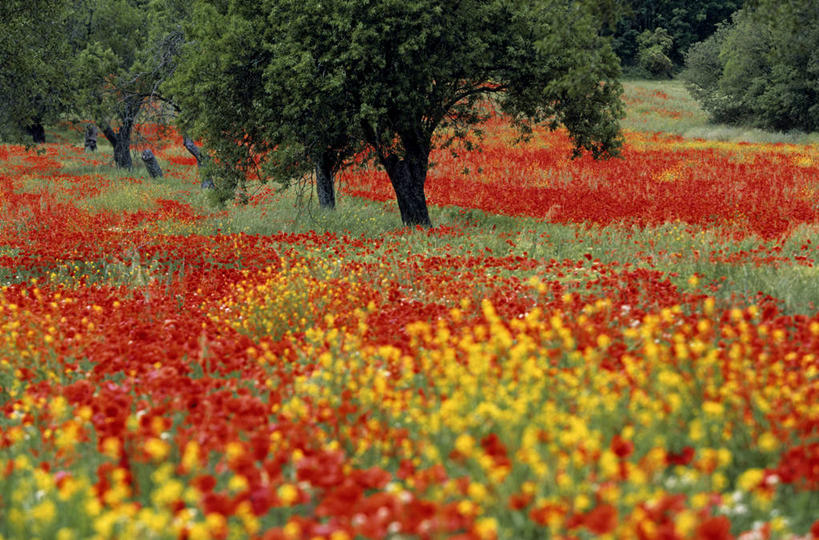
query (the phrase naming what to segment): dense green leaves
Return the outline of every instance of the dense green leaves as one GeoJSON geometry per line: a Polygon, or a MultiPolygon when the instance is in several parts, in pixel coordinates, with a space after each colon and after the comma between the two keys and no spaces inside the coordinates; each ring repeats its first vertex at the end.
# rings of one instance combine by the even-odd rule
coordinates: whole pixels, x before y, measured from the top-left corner
{"type": "Polygon", "coordinates": [[[620,143],[617,121],[621,114],[618,61],[607,42],[598,35],[601,23],[582,2],[482,0],[443,1],[439,0],[351,0],[331,2],[285,0],[258,2],[236,0],[226,5],[199,4],[189,32],[189,48],[195,48],[198,54],[187,54],[172,85],[176,101],[181,104],[183,125],[207,141],[224,167],[222,183],[229,192],[243,181],[249,169],[283,182],[316,164],[319,156],[329,156],[337,167],[364,144],[388,173],[402,204],[395,174],[404,174],[416,188],[420,185],[421,200],[431,146],[462,138],[485,117],[484,100],[490,96],[525,129],[536,123],[567,127],[579,152],[585,149],[597,156],[615,154],[620,143]]]}
{"type": "Polygon", "coordinates": [[[687,56],[687,68],[683,75],[692,93],[716,120],[736,124],[747,124],[769,129],[814,131],[819,129],[819,12],[810,0],[797,0],[783,5],[762,3],[756,10],[744,10],[737,13],[730,24],[720,29],[715,35],[693,47],[687,56]]]}
{"type": "Polygon", "coordinates": [[[0,138],[19,138],[23,129],[31,124],[53,122],[66,107],[70,94],[65,72],[69,71],[70,59],[64,37],[64,15],[65,3],[61,0],[7,0],[0,11],[0,95],[4,96],[0,103],[0,138]]]}
{"type": "Polygon", "coordinates": [[[682,63],[684,54],[691,45],[704,39],[713,34],[717,25],[730,17],[732,13],[742,6],[742,0],[631,0],[625,13],[618,21],[613,34],[616,51],[625,65],[640,65],[640,50],[638,38],[645,31],[654,32],[658,28],[664,28],[673,40],[672,45],[666,54],[671,61],[678,64],[682,63]]]}
{"type": "Polygon", "coordinates": [[[652,32],[648,30],[645,31],[638,36],[638,60],[641,67],[653,75],[657,75],[670,76],[673,68],[673,63],[667,55],[670,51],[673,44],[673,39],[669,33],[663,28],[659,27],[652,32]]]}

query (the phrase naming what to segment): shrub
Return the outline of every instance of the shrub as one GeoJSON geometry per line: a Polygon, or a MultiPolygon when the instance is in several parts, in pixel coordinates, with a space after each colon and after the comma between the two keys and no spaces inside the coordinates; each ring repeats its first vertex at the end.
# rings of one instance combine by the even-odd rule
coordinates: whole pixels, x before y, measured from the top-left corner
{"type": "Polygon", "coordinates": [[[659,27],[652,32],[647,29],[637,37],[638,47],[638,59],[639,65],[651,74],[655,76],[663,76],[670,77],[673,69],[673,61],[667,56],[673,44],[673,39],[666,29],[659,27]]]}
{"type": "Polygon", "coordinates": [[[686,56],[686,68],[682,76],[692,94],[715,121],[783,131],[790,130],[814,131],[819,129],[819,14],[801,13],[778,11],[763,17],[758,13],[746,10],[741,10],[734,14],[731,22],[722,26],[709,38],[692,46],[686,56]]]}

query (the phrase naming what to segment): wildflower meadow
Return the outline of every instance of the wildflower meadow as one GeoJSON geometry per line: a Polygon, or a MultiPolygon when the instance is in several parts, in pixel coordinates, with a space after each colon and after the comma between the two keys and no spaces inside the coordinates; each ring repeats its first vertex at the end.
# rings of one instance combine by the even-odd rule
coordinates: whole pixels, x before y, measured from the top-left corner
{"type": "Polygon", "coordinates": [[[625,143],[621,159],[571,158],[571,143],[564,132],[536,131],[523,142],[504,116],[495,113],[474,145],[436,150],[426,187],[434,228],[403,228],[385,172],[364,159],[340,173],[336,211],[319,209],[309,186],[250,185],[249,200],[214,207],[176,131],[142,125],[137,150],[152,148],[166,175],[114,169],[104,140],[96,153],[84,152],[81,133],[66,124],[48,132],[52,142],[35,148],[0,145],[0,539],[319,539],[392,538],[526,539],[557,538],[720,539],[819,538],[819,144],[808,136],[792,139],[761,133],[707,132],[703,115],[677,83],[626,83],[625,143]]]}

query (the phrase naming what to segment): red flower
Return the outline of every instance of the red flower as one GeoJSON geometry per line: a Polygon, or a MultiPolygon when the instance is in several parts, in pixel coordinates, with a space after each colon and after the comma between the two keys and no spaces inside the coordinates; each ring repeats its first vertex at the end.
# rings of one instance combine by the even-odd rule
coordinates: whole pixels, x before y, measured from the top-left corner
{"type": "Polygon", "coordinates": [[[688,465],[692,460],[694,456],[695,452],[694,448],[690,446],[686,446],[678,453],[672,452],[668,452],[666,458],[667,464],[672,465],[688,465]]]}
{"type": "Polygon", "coordinates": [[[696,540],[731,540],[735,538],[731,533],[731,522],[726,516],[716,516],[709,518],[701,523],[696,529],[695,536],[696,540]]]}
{"type": "Polygon", "coordinates": [[[634,448],[634,444],[630,441],[622,438],[619,434],[615,434],[612,440],[611,445],[611,451],[621,458],[627,458],[633,452],[634,448]]]}
{"type": "Polygon", "coordinates": [[[616,508],[609,504],[605,503],[584,514],[583,519],[583,524],[592,532],[596,534],[605,534],[613,531],[617,524],[618,513],[616,508]]]}

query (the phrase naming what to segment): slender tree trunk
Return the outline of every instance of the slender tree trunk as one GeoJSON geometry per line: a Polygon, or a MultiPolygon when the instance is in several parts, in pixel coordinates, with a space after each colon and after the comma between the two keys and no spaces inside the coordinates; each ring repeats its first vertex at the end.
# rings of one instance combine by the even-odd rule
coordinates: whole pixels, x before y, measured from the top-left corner
{"type": "Polygon", "coordinates": [[[84,146],[85,152],[95,152],[97,148],[98,128],[93,124],[88,124],[85,130],[84,146]]]}
{"type": "MultiPolygon", "coordinates": [[[[192,154],[195,158],[197,163],[197,168],[201,175],[202,167],[206,160],[206,156],[203,155],[200,149],[188,135],[183,135],[183,144],[188,152],[192,154]]],[[[201,180],[201,189],[213,189],[215,186],[213,180],[209,175],[204,175],[201,180]]]]}
{"type": "Polygon", "coordinates": [[[141,157],[149,173],[152,178],[163,177],[163,173],[161,168],[153,152],[149,149],[145,149],[141,154],[141,157]]]}
{"type": "Polygon", "coordinates": [[[323,155],[316,162],[315,170],[316,180],[316,186],[319,202],[321,208],[331,209],[335,209],[334,178],[331,164],[331,160],[329,156],[323,155]]]}
{"type": "Polygon", "coordinates": [[[34,121],[36,122],[26,127],[26,131],[32,138],[33,143],[38,144],[45,143],[46,141],[44,127],[39,121],[34,121]]]}
{"type": "Polygon", "coordinates": [[[403,159],[395,155],[389,155],[384,161],[384,165],[395,192],[403,224],[412,227],[418,225],[431,228],[431,223],[424,191],[429,154],[422,149],[409,147],[403,159]]]}

